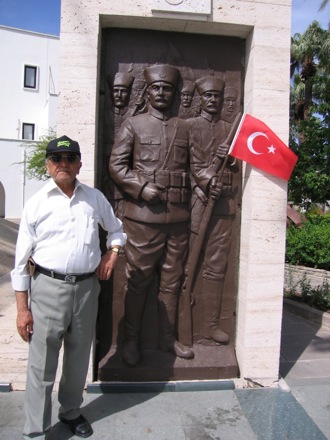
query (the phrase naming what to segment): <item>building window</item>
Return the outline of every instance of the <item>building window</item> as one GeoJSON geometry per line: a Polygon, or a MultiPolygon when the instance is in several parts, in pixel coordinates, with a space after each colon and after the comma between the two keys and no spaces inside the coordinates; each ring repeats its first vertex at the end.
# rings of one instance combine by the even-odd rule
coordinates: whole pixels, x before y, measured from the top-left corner
{"type": "Polygon", "coordinates": [[[22,126],[22,139],[30,140],[34,140],[35,128],[35,124],[25,123],[23,123],[22,126]]]}
{"type": "Polygon", "coordinates": [[[24,65],[24,88],[35,89],[37,88],[37,67],[35,66],[24,65]]]}

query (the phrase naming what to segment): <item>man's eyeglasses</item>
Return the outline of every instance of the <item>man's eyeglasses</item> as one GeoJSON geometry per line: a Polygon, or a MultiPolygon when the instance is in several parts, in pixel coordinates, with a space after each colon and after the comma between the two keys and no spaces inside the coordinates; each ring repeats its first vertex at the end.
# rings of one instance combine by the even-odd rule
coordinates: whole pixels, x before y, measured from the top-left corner
{"type": "Polygon", "coordinates": [[[61,162],[62,159],[66,159],[69,163],[74,163],[81,159],[79,155],[74,153],[69,153],[71,154],[53,154],[48,156],[48,157],[52,162],[57,164],[61,162]]]}

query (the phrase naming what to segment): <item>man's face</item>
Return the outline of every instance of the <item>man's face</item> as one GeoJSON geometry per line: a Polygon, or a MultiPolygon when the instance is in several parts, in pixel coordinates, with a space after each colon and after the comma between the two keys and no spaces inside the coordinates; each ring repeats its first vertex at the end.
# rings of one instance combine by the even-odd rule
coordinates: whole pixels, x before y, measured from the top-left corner
{"type": "Polygon", "coordinates": [[[224,99],[224,110],[228,115],[232,114],[235,109],[236,105],[236,96],[226,96],[224,99]]]}
{"type": "Polygon", "coordinates": [[[175,88],[171,84],[164,82],[160,81],[152,84],[148,87],[148,99],[151,106],[156,109],[160,110],[164,110],[168,108],[171,104],[174,98],[175,92],[175,88]]]}
{"type": "Polygon", "coordinates": [[[114,86],[112,90],[112,98],[114,106],[120,108],[127,106],[129,96],[129,92],[127,88],[128,87],[120,86],[114,86]]]}
{"type": "Polygon", "coordinates": [[[203,94],[200,98],[200,103],[202,110],[210,114],[216,114],[220,111],[222,100],[222,96],[220,92],[216,91],[207,91],[203,93],[203,94]]]}
{"type": "Polygon", "coordinates": [[[190,107],[192,102],[193,96],[191,93],[187,92],[181,92],[181,105],[184,107],[190,107]]]}
{"type": "Polygon", "coordinates": [[[80,169],[82,165],[79,155],[72,153],[55,153],[47,157],[46,162],[46,168],[48,173],[59,187],[73,185],[76,177],[79,173],[80,169]],[[72,161],[67,160],[69,155],[69,159],[72,161]]]}

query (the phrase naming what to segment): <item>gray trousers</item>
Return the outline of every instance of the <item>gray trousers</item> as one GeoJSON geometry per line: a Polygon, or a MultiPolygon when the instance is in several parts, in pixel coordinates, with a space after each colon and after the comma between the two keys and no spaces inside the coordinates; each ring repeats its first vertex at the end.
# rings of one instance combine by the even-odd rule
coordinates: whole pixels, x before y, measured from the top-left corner
{"type": "Polygon", "coordinates": [[[92,276],[84,280],[73,284],[51,278],[36,272],[32,280],[31,289],[31,310],[34,321],[33,332],[29,345],[29,353],[25,399],[26,422],[24,429],[24,437],[28,439],[32,438],[45,439],[45,433],[51,429],[52,394],[58,363],[59,352],[62,345],[64,349],[62,374],[59,385],[58,398],[60,405],[59,415],[67,419],[73,419],[79,416],[85,382],[88,369],[91,346],[93,340],[98,306],[98,298],[100,286],[96,276],[92,276]]]}

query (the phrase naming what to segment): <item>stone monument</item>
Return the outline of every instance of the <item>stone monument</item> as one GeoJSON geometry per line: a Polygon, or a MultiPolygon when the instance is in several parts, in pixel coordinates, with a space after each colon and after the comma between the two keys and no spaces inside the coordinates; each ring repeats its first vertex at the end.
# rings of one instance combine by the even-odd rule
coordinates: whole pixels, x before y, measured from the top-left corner
{"type": "MultiPolygon", "coordinates": [[[[57,130],[80,140],[83,152],[84,170],[80,177],[85,182],[99,187],[113,180],[105,165],[118,135],[111,129],[112,99],[107,78],[114,78],[117,73],[133,75],[127,106],[133,120],[148,111],[148,98],[143,71],[149,67],[164,64],[173,66],[181,73],[171,107],[173,117],[182,116],[181,92],[189,81],[196,84],[193,94],[193,120],[201,117],[200,95],[197,85],[201,78],[216,77],[223,81],[222,102],[217,115],[228,132],[234,123],[237,113],[247,109],[249,113],[265,121],[286,142],[288,135],[288,114],[291,1],[269,2],[233,1],[231,5],[221,0],[202,0],[195,2],[184,0],[155,0],[137,4],[124,0],[114,5],[105,0],[96,2],[62,0],[59,115],[57,130]]],[[[268,386],[278,380],[284,268],[286,201],[286,182],[245,164],[235,164],[239,167],[230,177],[233,211],[230,229],[230,246],[226,252],[226,268],[221,289],[219,327],[229,338],[225,341],[214,340],[204,333],[205,315],[203,300],[205,266],[202,254],[197,266],[192,299],[192,347],[194,358],[182,358],[158,349],[158,274],[149,287],[148,298],[141,328],[142,359],[133,367],[128,367],[122,362],[121,347],[124,331],[124,297],[127,281],[125,273],[126,259],[122,254],[117,275],[107,283],[103,283],[94,356],[94,375],[88,381],[132,381],[198,379],[248,378],[268,386]],[[211,344],[199,344],[206,339],[211,344]]],[[[196,185],[203,190],[203,184],[196,179],[196,185]]],[[[125,207],[118,212],[125,218],[125,207]]],[[[181,117],[188,125],[191,118],[181,117]]],[[[118,198],[113,198],[112,203],[116,206],[118,198]]],[[[208,188],[203,194],[210,198],[208,188]]],[[[128,201],[124,188],[123,200],[128,201]]],[[[219,146],[225,141],[219,138],[219,146]]]]}

